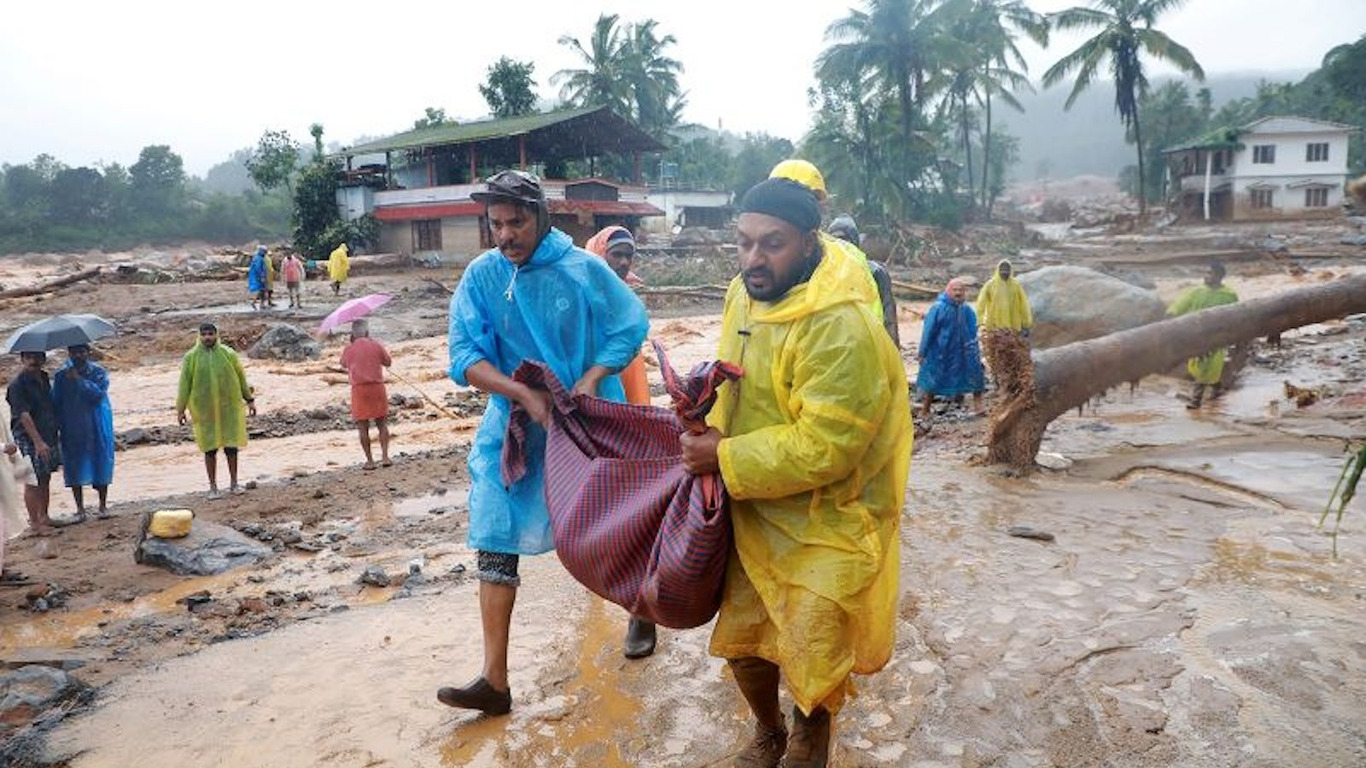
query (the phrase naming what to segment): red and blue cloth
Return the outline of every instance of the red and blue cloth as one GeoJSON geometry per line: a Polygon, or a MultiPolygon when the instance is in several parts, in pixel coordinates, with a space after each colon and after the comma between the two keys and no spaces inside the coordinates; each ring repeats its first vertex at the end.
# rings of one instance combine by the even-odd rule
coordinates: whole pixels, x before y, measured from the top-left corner
{"type": "MultiPolygon", "coordinates": [[[[686,378],[677,376],[656,342],[663,382],[674,400],[674,409],[621,403],[570,393],[544,364],[527,361],[514,372],[514,379],[552,394],[551,424],[547,431],[544,488],[557,554],[571,575],[590,590],[636,615],[667,627],[688,628],[706,624],[718,611],[732,534],[721,476],[692,476],[682,467],[679,437],[685,431],[701,431],[721,383],[741,377],[741,368],[725,362],[699,363],[686,378]]],[[[511,413],[502,458],[502,479],[509,486],[526,474],[530,415],[518,406],[511,413]]]]}

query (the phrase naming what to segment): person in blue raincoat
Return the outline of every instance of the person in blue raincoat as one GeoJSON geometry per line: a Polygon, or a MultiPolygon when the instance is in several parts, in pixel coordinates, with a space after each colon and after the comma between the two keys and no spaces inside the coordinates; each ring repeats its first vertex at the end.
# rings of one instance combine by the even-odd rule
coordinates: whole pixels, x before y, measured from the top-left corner
{"type": "Polygon", "coordinates": [[[96,490],[99,504],[97,518],[108,517],[107,498],[114,471],[115,449],[112,411],[108,395],[109,379],[107,371],[101,366],[89,360],[90,348],[86,344],[68,347],[68,360],[53,376],[51,393],[58,422],[65,483],[71,489],[77,510],[77,521],[85,518],[83,487],[88,484],[96,490]]]}
{"type": "Polygon", "coordinates": [[[508,640],[517,587],[519,557],[551,551],[553,542],[543,488],[545,432],[535,425],[528,436],[528,473],[510,488],[503,485],[500,470],[502,447],[512,405],[518,403],[542,426],[550,414],[550,394],[515,382],[510,376],[525,359],[544,362],[572,391],[624,402],[624,389],[616,374],[636,357],[649,328],[644,305],[604,261],[576,247],[568,235],[551,227],[544,194],[536,177],[517,171],[503,171],[490,178],[485,189],[471,196],[484,206],[496,248],[479,256],[466,269],[450,303],[449,330],[450,379],[462,386],[472,385],[491,395],[467,461],[471,477],[469,544],[477,553],[484,649],[482,675],[464,687],[441,687],[437,700],[450,706],[503,715],[512,707],[507,675],[508,640]]]}
{"type": "Polygon", "coordinates": [[[926,314],[918,354],[920,365],[916,385],[922,396],[922,417],[929,417],[934,397],[954,398],[972,393],[975,413],[982,415],[982,393],[984,389],[984,373],[977,338],[977,320],[973,308],[965,302],[966,288],[959,280],[952,280],[926,314]]]}
{"type": "Polygon", "coordinates": [[[266,256],[267,250],[265,246],[258,246],[257,250],[250,263],[247,277],[249,291],[252,295],[252,309],[265,309],[267,304],[267,271],[266,256]]]}

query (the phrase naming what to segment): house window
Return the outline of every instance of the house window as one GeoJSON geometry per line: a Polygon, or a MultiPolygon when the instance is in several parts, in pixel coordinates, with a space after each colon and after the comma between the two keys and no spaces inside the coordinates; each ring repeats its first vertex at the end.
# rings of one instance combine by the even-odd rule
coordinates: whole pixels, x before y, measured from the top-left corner
{"type": "Polygon", "coordinates": [[[1317,187],[1305,189],[1305,208],[1319,208],[1328,206],[1328,189],[1325,187],[1317,187]]]}
{"type": "Polygon", "coordinates": [[[1273,190],[1269,189],[1251,189],[1251,207],[1255,209],[1268,209],[1273,207],[1273,190]]]}
{"type": "Polygon", "coordinates": [[[413,243],[415,251],[438,251],[442,250],[441,237],[441,220],[420,220],[412,222],[413,234],[413,243]]]}
{"type": "Polygon", "coordinates": [[[1253,164],[1275,164],[1275,145],[1255,145],[1253,148],[1253,164]]]}
{"type": "Polygon", "coordinates": [[[1211,171],[1213,175],[1223,175],[1225,172],[1225,153],[1221,150],[1212,154],[1213,164],[1211,171]]]}
{"type": "Polygon", "coordinates": [[[1329,145],[1326,141],[1322,143],[1308,143],[1306,158],[1307,162],[1326,162],[1329,158],[1329,145]]]}

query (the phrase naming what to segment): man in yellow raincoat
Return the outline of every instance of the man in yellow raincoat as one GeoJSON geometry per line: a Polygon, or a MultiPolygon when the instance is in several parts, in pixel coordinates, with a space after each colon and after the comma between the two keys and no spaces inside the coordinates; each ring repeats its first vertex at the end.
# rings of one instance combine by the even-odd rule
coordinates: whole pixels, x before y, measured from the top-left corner
{"type": "MultiPolygon", "coordinates": [[[[866,266],[876,288],[876,295],[873,310],[881,313],[884,326],[896,346],[900,347],[897,309],[890,275],[882,264],[869,258],[859,247],[860,240],[856,224],[850,216],[842,215],[831,221],[829,231],[820,233],[820,237],[827,248],[840,248],[857,261],[866,266]]],[[[785,159],[773,167],[769,178],[785,178],[797,182],[814,193],[820,206],[824,208],[829,198],[823,174],[812,162],[799,159],[785,159]]]]}
{"type": "Polygon", "coordinates": [[[328,272],[332,285],[334,295],[338,295],[342,285],[349,277],[349,265],[348,246],[344,242],[331,252],[328,261],[328,272]]]}
{"type": "Polygon", "coordinates": [[[246,381],[244,370],[234,350],[219,341],[217,327],[211,323],[202,323],[199,328],[199,341],[183,358],[176,406],[178,421],[182,426],[187,423],[186,412],[188,407],[198,449],[203,452],[206,471],[210,487],[208,498],[215,499],[222,497],[217,485],[217,451],[223,448],[230,477],[230,492],[236,494],[244,492],[238,484],[238,451],[247,444],[246,411],[255,417],[256,408],[252,391],[246,381]]]}
{"type": "Polygon", "coordinates": [[[684,467],[696,474],[720,470],[730,496],[735,541],[710,652],[726,659],[758,723],[754,734],[735,765],[770,768],[779,764],[796,768],[827,766],[832,719],[851,690],[850,673],[870,674],[884,667],[892,651],[898,588],[899,524],[912,446],[908,389],[902,361],[873,308],[878,295],[863,263],[819,237],[820,211],[810,190],[787,179],[768,179],[744,196],[737,226],[741,274],[732,281],[726,296],[719,358],[744,367],[744,378],[722,386],[706,433],[681,437],[684,467]],[[795,704],[791,739],[778,703],[779,676],[785,676],[795,704]]]}
{"type": "MultiPolygon", "coordinates": [[[[1191,289],[1169,308],[1168,315],[1177,316],[1238,302],[1237,294],[1222,283],[1226,270],[1221,262],[1213,261],[1209,266],[1203,285],[1191,289]]],[[[1227,348],[1218,348],[1198,357],[1189,359],[1187,368],[1195,383],[1187,408],[1194,409],[1201,407],[1206,388],[1213,387],[1213,397],[1218,397],[1227,354],[1227,348]]]]}
{"type": "Polygon", "coordinates": [[[1013,266],[1009,260],[1001,260],[995,273],[980,290],[975,306],[981,337],[981,346],[996,387],[1010,398],[1032,388],[1032,366],[1026,341],[1032,328],[1033,318],[1028,299],[1022,286],[1013,276],[1013,266]]]}

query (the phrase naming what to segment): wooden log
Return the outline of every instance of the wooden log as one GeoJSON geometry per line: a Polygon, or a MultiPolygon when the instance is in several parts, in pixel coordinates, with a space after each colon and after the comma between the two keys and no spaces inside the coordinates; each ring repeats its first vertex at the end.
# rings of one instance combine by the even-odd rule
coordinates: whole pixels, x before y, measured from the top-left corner
{"type": "Polygon", "coordinates": [[[1032,466],[1046,428],[1055,418],[1113,387],[1138,380],[1147,375],[1170,370],[1184,360],[1209,351],[1336,318],[1366,312],[1366,275],[1353,275],[1310,287],[1293,289],[1273,295],[1201,311],[1093,339],[1046,350],[1033,355],[1035,389],[998,406],[989,434],[988,461],[1022,466],[1032,466]]]}
{"type": "Polygon", "coordinates": [[[0,291],[0,299],[18,298],[47,293],[66,286],[94,277],[101,272],[102,267],[94,267],[77,273],[36,285],[0,291]]]}

